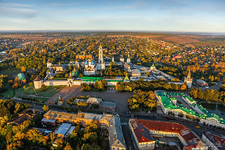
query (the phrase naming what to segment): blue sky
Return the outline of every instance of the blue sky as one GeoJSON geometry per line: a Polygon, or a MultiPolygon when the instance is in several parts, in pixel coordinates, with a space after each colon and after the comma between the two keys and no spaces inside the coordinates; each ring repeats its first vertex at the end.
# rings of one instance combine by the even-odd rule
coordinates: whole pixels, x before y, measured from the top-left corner
{"type": "Polygon", "coordinates": [[[225,0],[0,0],[0,30],[127,30],[160,31],[176,31],[199,32],[225,32],[225,0]]]}

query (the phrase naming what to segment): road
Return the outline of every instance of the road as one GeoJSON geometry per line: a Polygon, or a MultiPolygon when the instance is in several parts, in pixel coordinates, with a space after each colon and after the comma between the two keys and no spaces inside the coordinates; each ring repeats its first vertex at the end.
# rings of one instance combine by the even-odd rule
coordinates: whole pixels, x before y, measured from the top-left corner
{"type": "MultiPolygon", "coordinates": [[[[147,120],[156,120],[160,121],[175,122],[181,124],[182,124],[187,127],[199,136],[200,140],[202,136],[202,134],[204,131],[208,131],[214,134],[219,135],[225,135],[225,131],[218,130],[204,127],[205,126],[200,126],[200,128],[198,129],[194,127],[198,124],[197,123],[189,121],[184,121],[179,118],[172,120],[169,119],[162,116],[159,116],[155,113],[151,113],[149,114],[145,113],[141,113],[127,114],[123,112],[119,111],[118,113],[120,116],[121,123],[125,141],[127,148],[131,147],[132,150],[134,150],[134,146],[131,134],[129,129],[128,122],[130,118],[144,119],[147,120]]],[[[15,102],[28,103],[31,105],[31,108],[37,109],[42,111],[43,104],[35,104],[31,102],[24,102],[20,100],[15,100],[15,102]]],[[[51,110],[56,111],[65,111],[65,108],[51,107],[51,110]]]]}

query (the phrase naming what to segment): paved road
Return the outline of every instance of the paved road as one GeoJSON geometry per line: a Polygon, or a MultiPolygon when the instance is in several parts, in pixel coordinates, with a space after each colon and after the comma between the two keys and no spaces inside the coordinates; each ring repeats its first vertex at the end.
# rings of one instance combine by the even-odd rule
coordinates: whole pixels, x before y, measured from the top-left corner
{"type": "Polygon", "coordinates": [[[45,104],[49,104],[48,101],[51,102],[52,100],[54,105],[56,101],[57,103],[58,97],[59,99],[59,95],[63,100],[65,106],[66,105],[66,101],[77,94],[81,89],[81,86],[77,86],[69,87],[65,86],[67,87],[64,87],[57,93],[46,101],[45,104]]]}

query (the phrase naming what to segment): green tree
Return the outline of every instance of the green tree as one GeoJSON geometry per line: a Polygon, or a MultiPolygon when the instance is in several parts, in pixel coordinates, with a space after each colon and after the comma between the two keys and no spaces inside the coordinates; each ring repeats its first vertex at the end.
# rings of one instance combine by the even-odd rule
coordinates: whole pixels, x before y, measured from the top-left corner
{"type": "Polygon", "coordinates": [[[45,105],[42,107],[42,109],[45,113],[46,112],[50,110],[49,106],[45,105]]]}
{"type": "Polygon", "coordinates": [[[42,91],[46,91],[46,86],[43,84],[42,83],[41,89],[42,91]]]}

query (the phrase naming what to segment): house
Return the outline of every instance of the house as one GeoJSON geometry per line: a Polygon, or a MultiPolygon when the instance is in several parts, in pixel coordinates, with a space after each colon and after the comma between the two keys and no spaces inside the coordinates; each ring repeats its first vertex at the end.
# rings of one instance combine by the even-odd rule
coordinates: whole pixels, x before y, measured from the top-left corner
{"type": "Polygon", "coordinates": [[[27,120],[35,118],[40,112],[39,110],[25,109],[27,110],[25,110],[17,116],[13,118],[13,119],[8,122],[8,123],[12,123],[18,125],[22,124],[25,120],[27,120]]]}
{"type": "Polygon", "coordinates": [[[208,83],[203,80],[199,79],[197,79],[196,82],[198,85],[203,86],[208,86],[208,83]]]}

